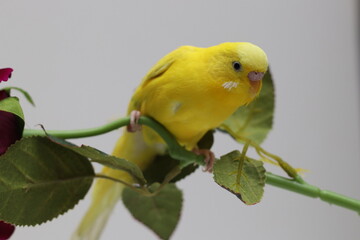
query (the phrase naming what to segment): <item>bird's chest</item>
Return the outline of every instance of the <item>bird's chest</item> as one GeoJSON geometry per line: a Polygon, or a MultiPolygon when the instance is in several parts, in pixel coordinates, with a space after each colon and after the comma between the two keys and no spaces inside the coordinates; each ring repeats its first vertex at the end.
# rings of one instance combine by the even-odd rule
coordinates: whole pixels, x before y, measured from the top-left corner
{"type": "Polygon", "coordinates": [[[220,124],[234,111],[234,106],[228,105],[223,101],[217,101],[212,98],[202,98],[195,97],[187,99],[178,99],[169,102],[169,123],[179,124],[184,128],[188,128],[194,131],[201,129],[206,129],[206,130],[217,127],[220,124]]]}
{"type": "Polygon", "coordinates": [[[193,145],[209,130],[217,127],[233,113],[237,108],[239,104],[236,103],[236,97],[231,95],[232,94],[219,95],[219,92],[213,91],[210,88],[205,91],[197,91],[179,88],[169,93],[160,100],[162,103],[156,105],[162,107],[153,107],[149,114],[160,122],[181,142],[189,146],[193,145]]]}
{"type": "Polygon", "coordinates": [[[209,130],[217,127],[224,121],[242,104],[238,93],[225,89],[222,85],[218,83],[218,79],[214,79],[208,76],[195,76],[195,73],[190,73],[185,77],[174,74],[169,76],[163,76],[147,85],[145,96],[142,100],[140,112],[145,115],[151,116],[163,125],[181,142],[189,146],[193,145],[209,130]]]}

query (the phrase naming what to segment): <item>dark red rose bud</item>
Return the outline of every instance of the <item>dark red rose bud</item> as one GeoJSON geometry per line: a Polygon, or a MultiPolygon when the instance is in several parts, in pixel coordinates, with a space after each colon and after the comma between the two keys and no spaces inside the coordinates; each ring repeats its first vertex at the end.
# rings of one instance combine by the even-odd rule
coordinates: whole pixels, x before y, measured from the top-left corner
{"type": "MultiPolygon", "coordinates": [[[[8,112],[0,111],[0,155],[2,155],[7,149],[10,145],[14,143],[21,138],[22,134],[22,130],[19,123],[19,119],[13,114],[8,112]]],[[[0,91],[0,101],[4,99],[9,96],[7,92],[3,90],[4,91],[0,91]]]]}
{"type": "Polygon", "coordinates": [[[15,229],[15,226],[12,225],[7,223],[0,220],[0,240],[6,240],[10,238],[13,233],[15,229]]]}
{"type": "MultiPolygon", "coordinates": [[[[22,135],[22,128],[19,123],[19,119],[13,114],[5,111],[0,111],[0,155],[4,154],[8,147],[16,141],[20,139],[22,135]]],[[[15,226],[0,220],[0,240],[5,240],[9,239],[15,230],[15,226]]],[[[10,67],[5,69],[0,69],[0,82],[7,81],[11,76],[12,70],[10,67]]],[[[0,90],[0,101],[8,97],[9,97],[9,93],[4,90],[0,90]]]]}
{"type": "Polygon", "coordinates": [[[0,82],[5,81],[6,81],[10,78],[13,71],[13,69],[9,68],[3,68],[5,69],[0,69],[0,82]]]}

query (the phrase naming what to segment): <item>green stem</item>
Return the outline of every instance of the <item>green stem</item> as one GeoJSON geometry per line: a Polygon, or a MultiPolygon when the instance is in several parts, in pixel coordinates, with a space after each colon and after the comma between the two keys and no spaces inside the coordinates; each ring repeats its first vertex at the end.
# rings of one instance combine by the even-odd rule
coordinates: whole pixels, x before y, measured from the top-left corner
{"type": "MultiPolygon", "coordinates": [[[[320,189],[317,187],[304,182],[296,173],[295,179],[289,179],[267,172],[266,175],[266,183],[271,185],[314,198],[319,198],[323,201],[356,211],[360,214],[360,200],[355,199],[333,192],[320,189]]],[[[192,152],[188,151],[177,143],[176,139],[162,125],[150,118],[142,116],[139,121],[139,123],[150,127],[156,131],[164,140],[168,146],[170,156],[181,161],[180,169],[190,164],[195,164],[204,165],[203,156],[199,156],[192,152]]],[[[104,125],[100,127],[79,130],[63,131],[48,131],[44,132],[43,130],[30,130],[26,129],[23,134],[24,137],[36,135],[41,136],[47,136],[46,133],[56,137],[67,139],[88,137],[103,134],[127,125],[129,124],[130,119],[127,117],[104,125]]],[[[258,150],[278,161],[283,162],[280,158],[267,152],[256,144],[258,150]]],[[[98,175],[97,177],[111,179],[108,176],[98,175]]]]}
{"type": "MultiPolygon", "coordinates": [[[[158,133],[163,139],[167,145],[169,150],[169,155],[175,159],[181,161],[180,167],[182,168],[187,166],[187,165],[195,163],[200,165],[204,165],[203,156],[197,155],[195,153],[188,151],[183,147],[178,144],[177,140],[173,137],[171,133],[159,123],[152,119],[148,117],[143,116],[139,118],[139,123],[150,127],[158,133]]],[[[72,139],[88,137],[94,136],[106,133],[127,125],[131,122],[129,117],[125,117],[99,127],[93,128],[84,129],[76,130],[62,130],[58,131],[54,130],[36,130],[25,129],[23,133],[23,137],[34,136],[45,136],[48,134],[59,138],[66,139],[72,139]]]]}
{"type": "Polygon", "coordinates": [[[71,139],[82,138],[100,135],[117,129],[126,125],[129,124],[130,118],[128,117],[124,117],[126,118],[119,119],[112,122],[99,127],[85,129],[75,130],[46,130],[46,133],[44,130],[26,129],[25,129],[23,133],[23,137],[34,136],[46,136],[46,134],[48,134],[59,138],[66,139],[71,139]]]}
{"type": "Polygon", "coordinates": [[[249,142],[246,142],[244,146],[243,147],[243,148],[239,161],[237,176],[236,181],[237,184],[240,185],[241,174],[245,160],[246,154],[249,146],[249,142]]]}
{"type": "Polygon", "coordinates": [[[152,193],[151,194],[150,196],[154,196],[158,194],[169,182],[179,174],[181,173],[181,169],[177,166],[171,170],[170,171],[165,177],[165,178],[159,187],[152,193]]]}
{"type": "Polygon", "coordinates": [[[99,174],[95,174],[95,177],[98,178],[104,179],[112,181],[119,183],[120,183],[135,191],[147,196],[149,196],[152,194],[144,187],[140,188],[128,183],[117,178],[113,178],[113,177],[98,173],[99,174]]]}
{"type": "Polygon", "coordinates": [[[183,168],[191,164],[195,163],[200,165],[204,165],[204,156],[198,155],[185,149],[184,147],[180,145],[171,133],[159,123],[157,122],[153,119],[146,117],[141,117],[139,121],[139,123],[150,127],[158,133],[163,139],[166,143],[168,147],[169,154],[171,157],[180,161],[180,168],[183,168]]]}
{"type": "Polygon", "coordinates": [[[268,172],[266,174],[266,183],[274,186],[288,190],[294,192],[310,197],[315,198],[319,198],[323,201],[349,209],[358,212],[360,215],[360,200],[352,198],[330,191],[326,190],[322,190],[315,186],[311,185],[307,183],[300,183],[294,180],[285,178],[268,172]]]}
{"type": "Polygon", "coordinates": [[[258,144],[253,141],[250,140],[250,139],[238,137],[243,141],[249,144],[255,149],[259,156],[266,159],[271,162],[274,162],[267,157],[269,157],[275,161],[288,175],[289,176],[295,180],[300,183],[305,183],[305,182],[302,178],[291,165],[286,162],[279,157],[273,154],[268,152],[262,148],[258,144]]]}

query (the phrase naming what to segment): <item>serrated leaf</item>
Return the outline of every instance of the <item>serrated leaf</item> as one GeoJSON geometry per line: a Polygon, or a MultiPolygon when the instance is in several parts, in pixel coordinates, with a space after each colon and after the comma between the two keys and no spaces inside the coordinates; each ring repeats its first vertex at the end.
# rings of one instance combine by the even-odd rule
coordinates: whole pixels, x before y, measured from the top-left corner
{"type": "Polygon", "coordinates": [[[145,184],[146,181],[142,172],[140,168],[135,164],[124,159],[118,158],[114,156],[109,155],[99,150],[92,147],[83,145],[79,147],[65,140],[57,138],[52,136],[48,136],[51,140],[63,145],[65,147],[89,159],[93,162],[96,162],[111,168],[125,171],[131,174],[134,178],[139,184],[145,184]]]}
{"type": "Polygon", "coordinates": [[[239,161],[241,154],[239,151],[233,151],[221,157],[220,160],[216,161],[213,169],[214,175],[214,179],[217,184],[234,194],[243,202],[248,205],[252,205],[258,203],[261,199],[263,195],[265,182],[265,170],[262,162],[254,159],[246,158],[242,169],[240,178],[240,182],[237,182],[239,161]]]}
{"type": "Polygon", "coordinates": [[[23,94],[27,101],[34,106],[35,106],[35,104],[32,98],[28,92],[21,88],[17,87],[7,87],[3,89],[7,91],[14,90],[16,90],[23,94]]]}
{"type": "Polygon", "coordinates": [[[219,129],[228,133],[239,142],[243,142],[241,138],[242,137],[252,140],[259,144],[263,142],[272,127],[274,110],[274,104],[275,100],[274,93],[274,86],[271,74],[269,69],[265,75],[262,81],[262,89],[259,95],[253,102],[246,106],[241,107],[225,121],[222,124],[219,129]]]}
{"type": "Polygon", "coordinates": [[[56,217],[74,207],[87,193],[92,183],[94,175],[94,171],[92,166],[86,158],[52,141],[45,137],[31,137],[29,138],[24,138],[10,147],[5,154],[0,157],[0,218],[16,225],[34,225],[43,223],[56,217]]]}
{"type": "MultiPolygon", "coordinates": [[[[148,166],[144,172],[144,175],[149,184],[156,182],[163,182],[167,174],[174,168],[179,165],[179,161],[172,158],[168,155],[159,155],[155,157],[153,162],[148,166]]],[[[213,131],[211,130],[206,133],[197,144],[200,149],[210,149],[214,143],[213,131]]],[[[176,176],[171,182],[176,182],[183,179],[194,172],[199,166],[197,165],[189,165],[182,169],[181,168],[181,173],[176,176]]]]}
{"type": "MultiPolygon", "coordinates": [[[[133,216],[152,230],[162,239],[169,239],[176,227],[179,220],[181,211],[183,198],[182,197],[182,192],[173,184],[167,184],[160,192],[153,196],[145,196],[128,188],[124,189],[122,197],[125,205],[133,216]]],[[[155,192],[161,184],[155,183],[149,187],[149,191],[155,192]]]]}
{"type": "Polygon", "coordinates": [[[83,145],[80,147],[69,147],[74,151],[75,151],[80,154],[89,158],[92,162],[96,162],[111,168],[125,171],[131,174],[139,184],[143,184],[147,183],[140,168],[135,164],[124,159],[118,158],[114,156],[108,155],[94,148],[87,146],[83,145]]]}
{"type": "Polygon", "coordinates": [[[10,112],[11,113],[17,116],[23,120],[24,122],[24,115],[18,98],[14,97],[9,97],[0,101],[0,111],[10,112]]]}

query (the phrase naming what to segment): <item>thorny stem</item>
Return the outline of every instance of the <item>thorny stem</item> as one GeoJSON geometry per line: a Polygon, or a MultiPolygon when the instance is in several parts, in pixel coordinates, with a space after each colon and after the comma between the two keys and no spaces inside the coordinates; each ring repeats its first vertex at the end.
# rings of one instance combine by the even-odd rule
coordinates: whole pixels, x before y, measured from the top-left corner
{"type": "MultiPolygon", "coordinates": [[[[259,156],[270,161],[275,160],[287,173],[292,179],[285,178],[266,171],[266,183],[271,185],[314,198],[319,198],[323,201],[350,209],[360,213],[360,200],[352,198],[330,191],[322,190],[315,186],[308,184],[299,176],[294,168],[293,168],[279,157],[266,151],[254,142],[244,138],[244,142],[248,142],[250,146],[254,147],[259,156]]],[[[139,123],[150,127],[158,133],[164,140],[168,146],[170,156],[180,161],[180,169],[190,164],[194,164],[204,165],[203,156],[196,155],[195,153],[188,151],[177,143],[176,139],[160,124],[151,118],[141,116],[139,123]]],[[[106,133],[124,126],[128,125],[130,120],[129,117],[125,117],[99,127],[79,130],[55,131],[48,130],[47,133],[56,137],[65,139],[89,137],[106,133]]],[[[138,188],[132,185],[105,175],[98,174],[97,177],[104,178],[122,183],[133,189],[146,195],[150,194],[147,189],[138,188]]],[[[33,130],[25,129],[23,135],[24,137],[36,135],[41,136],[46,136],[46,133],[42,130],[33,130]]]]}

